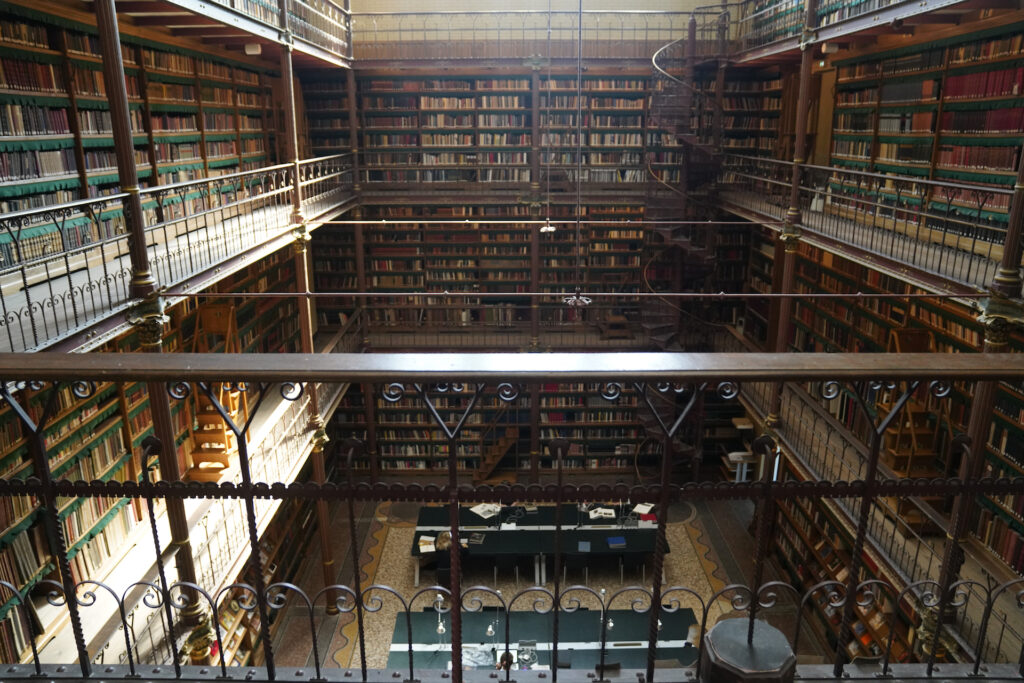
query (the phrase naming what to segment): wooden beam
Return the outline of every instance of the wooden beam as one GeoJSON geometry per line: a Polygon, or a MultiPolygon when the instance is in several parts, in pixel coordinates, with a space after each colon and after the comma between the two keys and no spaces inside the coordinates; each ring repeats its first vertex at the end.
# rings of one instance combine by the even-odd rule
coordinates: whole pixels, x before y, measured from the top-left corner
{"type": "Polygon", "coordinates": [[[256,36],[248,35],[236,37],[232,36],[202,37],[202,42],[207,43],[220,44],[226,47],[241,47],[248,43],[257,43],[261,42],[256,36]]]}
{"type": "Polygon", "coordinates": [[[134,18],[134,24],[141,26],[162,26],[166,27],[181,26],[211,26],[215,27],[223,25],[206,17],[188,14],[181,16],[146,16],[134,18]]]}
{"type": "Polygon", "coordinates": [[[172,35],[179,36],[203,37],[205,36],[236,37],[243,37],[247,35],[242,29],[220,25],[209,25],[211,26],[180,28],[171,28],[172,35]]]}
{"type": "Polygon", "coordinates": [[[135,0],[131,0],[124,2],[118,2],[115,7],[119,13],[136,13],[189,14],[186,10],[169,3],[157,1],[135,0]]]}
{"type": "Polygon", "coordinates": [[[944,24],[959,24],[962,15],[944,14],[934,13],[936,14],[924,14],[909,18],[904,20],[904,25],[944,24]]]}

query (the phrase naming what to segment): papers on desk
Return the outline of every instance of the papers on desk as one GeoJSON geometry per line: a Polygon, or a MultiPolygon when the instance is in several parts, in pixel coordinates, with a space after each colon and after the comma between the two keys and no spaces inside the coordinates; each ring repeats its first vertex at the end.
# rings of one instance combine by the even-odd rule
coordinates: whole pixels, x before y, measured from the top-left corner
{"type": "Polygon", "coordinates": [[[418,540],[418,549],[421,554],[436,552],[435,544],[436,538],[433,536],[420,536],[418,540]]]}
{"type": "Polygon", "coordinates": [[[616,516],[615,509],[599,507],[589,510],[589,519],[615,519],[616,516]]]}
{"type": "Polygon", "coordinates": [[[636,505],[633,509],[633,513],[641,515],[645,515],[650,513],[654,506],[653,504],[646,503],[642,503],[636,505]]]}
{"type": "Polygon", "coordinates": [[[516,530],[517,526],[515,522],[511,521],[512,522],[501,522],[499,529],[504,531],[511,530],[516,530]]]}
{"type": "Polygon", "coordinates": [[[492,503],[482,503],[470,508],[471,511],[484,519],[489,519],[499,514],[500,510],[500,505],[492,503]]]}

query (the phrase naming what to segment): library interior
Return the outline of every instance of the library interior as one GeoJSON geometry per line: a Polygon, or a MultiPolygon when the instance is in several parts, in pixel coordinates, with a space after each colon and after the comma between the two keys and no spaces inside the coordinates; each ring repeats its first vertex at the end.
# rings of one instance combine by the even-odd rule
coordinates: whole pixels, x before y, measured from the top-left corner
{"type": "Polygon", "coordinates": [[[637,0],[527,0],[512,7],[489,0],[415,3],[396,0],[3,0],[0,4],[0,674],[3,679],[478,680],[794,681],[1024,679],[1024,84],[1024,3],[1020,0],[637,0]]]}

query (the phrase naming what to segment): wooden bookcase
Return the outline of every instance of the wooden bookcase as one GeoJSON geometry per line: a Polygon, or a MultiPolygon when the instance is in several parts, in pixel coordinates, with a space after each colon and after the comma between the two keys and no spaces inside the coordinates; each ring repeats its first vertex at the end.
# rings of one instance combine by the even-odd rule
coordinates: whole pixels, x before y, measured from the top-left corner
{"type": "MultiPolygon", "coordinates": [[[[806,590],[823,581],[847,582],[852,540],[850,532],[828,506],[800,499],[779,501],[773,543],[782,566],[796,586],[806,590]]],[[[883,654],[892,633],[891,662],[909,661],[912,656],[913,634],[917,616],[913,606],[904,601],[896,605],[894,595],[882,592],[868,605],[858,605],[854,611],[855,619],[852,625],[853,639],[842,644],[850,660],[857,657],[876,658],[883,654]]],[[[807,605],[829,637],[830,645],[835,646],[843,609],[829,604],[829,590],[818,590],[807,605]]],[[[882,578],[875,558],[865,551],[858,582],[882,578]]],[[[800,475],[792,470],[789,462],[783,459],[782,480],[800,480],[800,475]]]]}
{"type": "MultiPolygon", "coordinates": [[[[780,115],[782,111],[783,79],[779,69],[732,69],[726,71],[721,99],[722,152],[746,155],[776,157],[780,151],[780,115]]],[[[699,99],[694,122],[700,144],[712,145],[718,99],[714,72],[702,71],[697,74],[697,83],[704,97],[699,99]]]]}
{"type": "MultiPolygon", "coordinates": [[[[978,22],[976,32],[955,34],[944,32],[938,40],[858,55],[833,62],[837,71],[831,163],[835,166],[949,181],[971,185],[1013,186],[1024,134],[1024,18],[1019,14],[978,22]]],[[[924,208],[937,215],[966,216],[979,223],[1004,228],[1008,220],[1008,195],[990,196],[962,190],[950,196],[936,192],[924,197],[902,197],[900,201],[924,208]]]]}
{"type": "MultiPolygon", "coordinates": [[[[119,189],[106,90],[95,27],[84,14],[55,21],[51,16],[10,3],[0,13],[0,29],[4,36],[0,85],[0,148],[5,158],[0,167],[0,211],[7,212],[114,193],[119,189]]],[[[251,64],[159,41],[130,31],[122,33],[122,49],[139,179],[152,185],[214,176],[268,164],[272,158],[272,122],[267,121],[272,74],[256,62],[251,64]]],[[[93,222],[83,215],[69,217],[63,227],[70,246],[125,231],[120,207],[103,212],[101,234],[92,234],[93,222]]],[[[30,226],[25,256],[49,243],[53,223],[30,226]]],[[[180,198],[170,198],[164,215],[181,215],[180,198]]],[[[151,221],[157,218],[155,201],[144,207],[151,221]]]]}

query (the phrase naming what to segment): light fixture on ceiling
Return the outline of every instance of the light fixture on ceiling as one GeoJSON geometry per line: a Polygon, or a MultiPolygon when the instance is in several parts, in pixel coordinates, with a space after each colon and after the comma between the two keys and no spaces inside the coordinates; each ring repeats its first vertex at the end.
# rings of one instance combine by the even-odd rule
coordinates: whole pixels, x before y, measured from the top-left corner
{"type": "Polygon", "coordinates": [[[256,56],[262,54],[262,45],[259,43],[245,43],[244,46],[244,54],[251,56],[256,56]]]}
{"type": "Polygon", "coordinates": [[[551,224],[550,219],[546,219],[544,224],[539,229],[539,233],[552,233],[556,231],[555,225],[551,224]]]}
{"type": "Polygon", "coordinates": [[[590,305],[592,302],[592,298],[582,295],[580,290],[578,287],[573,295],[563,298],[563,303],[571,307],[584,307],[590,305]]]}

